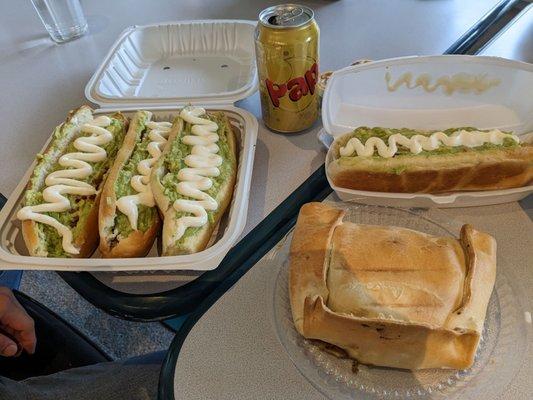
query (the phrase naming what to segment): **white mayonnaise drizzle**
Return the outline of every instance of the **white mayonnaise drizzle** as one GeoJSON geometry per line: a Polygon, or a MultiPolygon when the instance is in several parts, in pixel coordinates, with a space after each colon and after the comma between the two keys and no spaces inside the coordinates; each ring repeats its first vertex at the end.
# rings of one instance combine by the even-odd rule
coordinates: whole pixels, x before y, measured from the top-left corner
{"type": "Polygon", "coordinates": [[[388,91],[393,92],[403,85],[410,89],[421,87],[427,92],[431,93],[437,90],[440,86],[446,95],[451,95],[456,91],[463,93],[468,93],[472,92],[479,94],[487,90],[500,84],[500,79],[491,79],[485,74],[478,74],[478,75],[463,73],[459,73],[449,76],[445,75],[436,79],[435,83],[432,83],[432,79],[430,75],[426,73],[418,75],[415,80],[412,72],[407,72],[403,74],[394,82],[392,82],[392,77],[390,72],[386,72],[385,77],[388,91]]]}
{"type": "Polygon", "coordinates": [[[448,136],[443,132],[436,132],[428,136],[424,135],[415,135],[409,138],[401,134],[393,134],[388,139],[388,144],[385,143],[383,139],[376,137],[369,138],[364,144],[357,138],[352,138],[339,150],[340,156],[352,156],[354,155],[367,157],[374,155],[376,148],[379,156],[386,158],[391,158],[397,153],[399,145],[409,148],[411,153],[417,154],[424,150],[429,151],[437,149],[442,145],[452,147],[463,146],[472,148],[481,146],[486,143],[501,145],[505,138],[509,138],[519,143],[519,139],[516,135],[504,133],[496,129],[487,132],[459,130],[448,136]]]}
{"type": "Polygon", "coordinates": [[[146,147],[150,157],[139,162],[137,169],[140,175],[136,175],[132,177],[130,182],[132,187],[137,193],[137,194],[122,197],[116,201],[116,205],[119,210],[128,217],[132,229],[137,230],[138,214],[138,203],[150,207],[155,207],[155,202],[150,183],[150,176],[154,165],[162,154],[162,147],[166,144],[172,125],[170,122],[157,122],[149,121],[146,125],[150,130],[148,136],[151,141],[146,147]]]}
{"type": "Polygon", "coordinates": [[[71,230],[54,218],[40,213],[53,212],[63,212],[71,209],[70,201],[64,194],[87,196],[97,194],[94,186],[82,181],[93,173],[93,168],[90,163],[97,163],[105,160],[107,156],[106,152],[101,146],[106,144],[113,139],[113,135],[105,128],[111,124],[111,118],[104,116],[100,116],[87,123],[82,125],[80,129],[82,133],[89,133],[91,136],[79,137],[72,143],[79,152],[68,153],[60,157],[58,161],[59,165],[67,169],[58,170],[51,173],[46,177],[45,182],[46,187],[43,191],[43,198],[46,203],[38,205],[23,207],[17,214],[17,218],[21,220],[31,220],[51,226],[56,229],[62,239],[62,246],[66,253],[79,254],[79,249],[72,244],[73,236],[71,230]]]}
{"type": "Polygon", "coordinates": [[[195,200],[179,199],[174,202],[173,206],[176,211],[189,213],[194,215],[179,217],[176,222],[177,228],[173,239],[178,240],[182,237],[188,227],[201,227],[208,222],[207,211],[215,211],[218,207],[217,201],[203,191],[212,188],[213,182],[210,178],[219,176],[220,172],[219,167],[223,161],[222,157],[218,155],[219,148],[217,144],[219,137],[217,133],[218,125],[209,119],[198,117],[205,114],[205,109],[198,107],[186,107],[181,111],[180,116],[185,121],[193,125],[191,129],[192,135],[187,135],[182,138],[183,143],[193,146],[190,155],[186,156],[184,161],[187,167],[180,170],[177,175],[179,182],[177,188],[177,193],[195,200]]]}

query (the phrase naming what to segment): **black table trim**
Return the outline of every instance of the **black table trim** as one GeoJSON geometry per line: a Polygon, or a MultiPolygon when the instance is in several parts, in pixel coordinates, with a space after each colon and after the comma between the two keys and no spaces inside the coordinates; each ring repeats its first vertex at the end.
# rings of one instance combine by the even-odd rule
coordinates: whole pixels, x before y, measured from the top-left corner
{"type": "MultiPolygon", "coordinates": [[[[228,253],[217,268],[203,274],[198,278],[176,289],[150,294],[134,294],[118,291],[105,285],[89,272],[73,272],[57,271],[61,278],[80,295],[95,306],[114,316],[129,320],[145,322],[162,320],[191,313],[201,305],[204,307],[210,296],[219,285],[227,290],[230,286],[226,285],[234,277],[236,281],[250,268],[294,225],[296,216],[301,206],[310,201],[316,200],[320,201],[332,192],[326,178],[324,166],[321,166],[274,210],[234,247],[228,253]]],[[[5,204],[6,198],[0,193],[0,208],[5,204]]]]}
{"type": "MultiPolygon", "coordinates": [[[[176,334],[171,344],[161,370],[160,380],[167,382],[159,385],[159,399],[174,399],[173,392],[169,392],[168,377],[174,377],[176,362],[183,344],[189,332],[206,311],[228,290],[286,235],[295,224],[299,210],[303,204],[314,201],[322,201],[333,192],[326,179],[324,166],[322,166],[268,216],[263,221],[258,227],[264,222],[276,224],[270,236],[266,237],[262,235],[258,239],[259,247],[247,258],[210,293],[204,299],[187,318],[176,334]]],[[[255,229],[241,241],[238,246],[242,243],[246,244],[248,236],[254,234],[255,229]]],[[[256,234],[261,235],[261,229],[256,234]]]]}
{"type": "Polygon", "coordinates": [[[61,277],[83,297],[95,306],[102,309],[112,315],[129,320],[142,321],[154,321],[191,313],[207,299],[209,294],[236,271],[243,271],[243,265],[249,268],[259,259],[260,251],[266,245],[274,242],[289,224],[293,223],[300,207],[307,202],[317,199],[325,198],[331,191],[326,179],[323,165],[316,171],[297,189],[235,246],[231,249],[217,268],[203,274],[198,278],[180,287],[168,291],[151,294],[132,294],[118,291],[105,285],[88,272],[57,272],[61,277]]]}
{"type": "Polygon", "coordinates": [[[470,29],[445,51],[444,54],[477,54],[507,26],[531,3],[526,0],[504,0],[499,3],[483,17],[470,29]]]}

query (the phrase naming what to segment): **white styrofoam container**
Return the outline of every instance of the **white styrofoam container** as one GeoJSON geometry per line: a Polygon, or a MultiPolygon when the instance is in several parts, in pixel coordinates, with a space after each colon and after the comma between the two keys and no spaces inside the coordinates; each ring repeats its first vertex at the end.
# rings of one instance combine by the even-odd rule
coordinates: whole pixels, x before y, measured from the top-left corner
{"type": "Polygon", "coordinates": [[[0,213],[0,269],[25,269],[108,272],[153,270],[204,271],[216,268],[237,240],[245,227],[258,127],[257,119],[250,113],[233,105],[235,101],[245,98],[257,89],[257,74],[255,64],[253,36],[255,22],[234,20],[215,20],[211,21],[189,21],[129,27],[122,33],[88,83],[85,90],[87,98],[102,107],[95,111],[95,115],[121,111],[130,118],[138,108],[152,111],[156,120],[172,120],[185,104],[193,104],[204,107],[211,112],[225,112],[235,130],[239,146],[238,169],[235,187],[231,204],[213,236],[210,245],[204,250],[195,254],[163,257],[158,256],[156,242],[146,258],[109,259],[100,258],[98,251],[88,259],[29,257],[25,246],[16,213],[20,208],[25,188],[35,166],[36,162],[31,165],[21,182],[13,192],[0,213]]]}
{"type": "MultiPolygon", "coordinates": [[[[360,126],[425,129],[445,129],[455,127],[473,126],[482,129],[498,128],[520,135],[533,131],[533,64],[493,57],[448,55],[450,56],[419,56],[390,59],[345,68],[334,73],[330,78],[324,94],[322,106],[322,118],[325,131],[334,137],[347,133],[360,126]],[[427,92],[422,88],[408,88],[404,85],[392,93],[388,90],[385,78],[387,71],[391,74],[393,82],[408,71],[415,77],[428,73],[434,83],[439,77],[457,74],[485,75],[489,79],[498,79],[500,84],[480,93],[473,91],[457,91],[449,95],[440,88],[432,92],[427,92]]],[[[439,195],[412,193],[393,193],[352,190],[335,186],[327,173],[329,183],[341,199],[357,201],[361,203],[407,207],[463,207],[496,204],[520,200],[533,192],[533,185],[513,189],[486,191],[456,192],[439,195]]],[[[329,150],[326,159],[326,174],[333,156],[329,150]]]]}

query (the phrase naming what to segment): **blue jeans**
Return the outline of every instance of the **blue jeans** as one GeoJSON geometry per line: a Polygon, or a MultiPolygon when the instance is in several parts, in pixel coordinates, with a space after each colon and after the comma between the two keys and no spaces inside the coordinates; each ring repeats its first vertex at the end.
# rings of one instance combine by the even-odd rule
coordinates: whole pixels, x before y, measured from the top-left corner
{"type": "Polygon", "coordinates": [[[7,271],[0,271],[0,286],[4,286],[9,288],[12,289],[17,289],[19,288],[22,275],[22,271],[16,270],[9,270],[7,271]]]}

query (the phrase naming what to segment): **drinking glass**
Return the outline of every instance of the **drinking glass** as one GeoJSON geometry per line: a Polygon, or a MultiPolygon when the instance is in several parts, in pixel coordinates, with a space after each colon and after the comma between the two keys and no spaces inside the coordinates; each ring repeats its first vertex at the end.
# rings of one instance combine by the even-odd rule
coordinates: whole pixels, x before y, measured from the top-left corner
{"type": "Polygon", "coordinates": [[[31,0],[33,5],[50,36],[57,43],[63,43],[72,40],[81,36],[87,31],[87,22],[83,13],[79,0],[31,0]]]}

